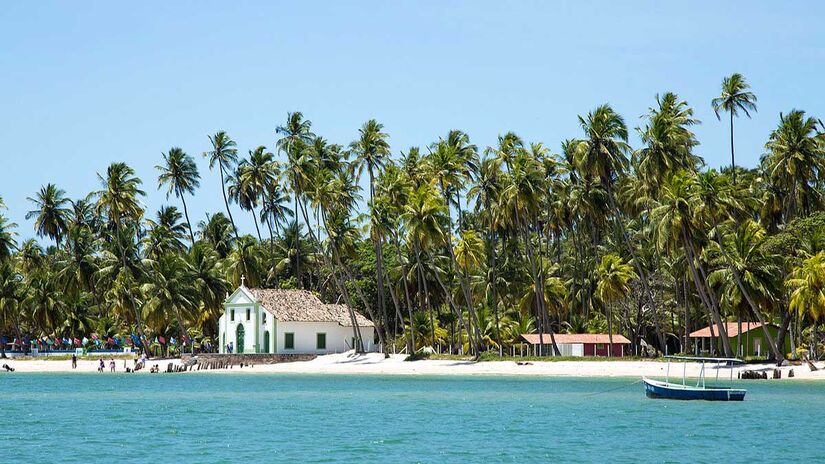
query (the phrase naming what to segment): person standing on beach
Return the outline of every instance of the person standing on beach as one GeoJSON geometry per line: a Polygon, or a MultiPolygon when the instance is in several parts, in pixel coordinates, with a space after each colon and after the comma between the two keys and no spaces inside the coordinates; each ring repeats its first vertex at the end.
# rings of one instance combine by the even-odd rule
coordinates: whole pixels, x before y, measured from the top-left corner
{"type": "Polygon", "coordinates": [[[115,362],[113,358],[110,361],[109,365],[110,369],[110,372],[115,372],[115,362]]]}
{"type": "Polygon", "coordinates": [[[72,369],[76,369],[77,367],[77,358],[76,354],[72,354],[71,361],[72,369]]]}
{"type": "Polygon", "coordinates": [[[101,357],[100,359],[99,357],[99,363],[98,372],[103,372],[105,367],[105,364],[101,357]]]}

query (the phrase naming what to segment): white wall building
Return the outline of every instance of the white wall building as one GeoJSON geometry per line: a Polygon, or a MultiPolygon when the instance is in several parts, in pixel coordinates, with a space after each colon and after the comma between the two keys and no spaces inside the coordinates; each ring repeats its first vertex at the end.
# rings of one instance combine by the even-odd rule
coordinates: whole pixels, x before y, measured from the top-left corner
{"type": "MultiPolygon", "coordinates": [[[[302,290],[258,289],[241,286],[225,300],[223,314],[219,319],[219,340],[221,353],[227,353],[230,346],[232,353],[306,353],[321,354],[342,352],[354,349],[354,333],[351,317],[345,305],[323,304],[320,299],[308,291],[302,290]]],[[[375,328],[373,323],[356,312],[356,320],[366,351],[375,350],[375,328]]]]}

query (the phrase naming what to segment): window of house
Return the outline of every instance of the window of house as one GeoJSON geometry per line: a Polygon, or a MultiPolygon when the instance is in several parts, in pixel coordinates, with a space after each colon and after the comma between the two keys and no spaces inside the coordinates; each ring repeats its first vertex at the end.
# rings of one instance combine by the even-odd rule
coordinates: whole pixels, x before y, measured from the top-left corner
{"type": "Polygon", "coordinates": [[[597,344],[597,349],[599,349],[600,350],[605,348],[605,344],[601,343],[597,344]]]}
{"type": "Polygon", "coordinates": [[[326,348],[326,334],[324,333],[317,333],[316,336],[316,349],[319,350],[325,350],[326,348]]]}
{"type": "Polygon", "coordinates": [[[230,320],[233,321],[235,320],[235,312],[233,308],[230,312],[230,320]]]}
{"type": "Polygon", "coordinates": [[[246,320],[249,321],[250,319],[250,315],[251,311],[248,307],[246,310],[246,320]]]}
{"type": "Polygon", "coordinates": [[[266,312],[262,313],[262,324],[266,324],[266,313],[264,313],[266,312]]]}
{"type": "Polygon", "coordinates": [[[294,349],[294,333],[285,333],[284,336],[284,349],[294,349]]]}

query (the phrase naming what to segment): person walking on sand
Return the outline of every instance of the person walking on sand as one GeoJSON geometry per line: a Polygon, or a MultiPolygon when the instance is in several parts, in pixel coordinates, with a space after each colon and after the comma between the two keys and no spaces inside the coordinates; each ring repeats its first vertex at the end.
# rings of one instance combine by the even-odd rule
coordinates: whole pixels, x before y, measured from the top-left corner
{"type": "Polygon", "coordinates": [[[110,369],[110,372],[115,372],[115,362],[113,358],[110,361],[109,365],[110,369]]]}
{"type": "Polygon", "coordinates": [[[105,364],[101,357],[100,359],[99,357],[99,363],[98,372],[104,372],[105,364]]]}
{"type": "Polygon", "coordinates": [[[77,368],[77,358],[76,354],[72,354],[71,361],[72,370],[77,368]]]}

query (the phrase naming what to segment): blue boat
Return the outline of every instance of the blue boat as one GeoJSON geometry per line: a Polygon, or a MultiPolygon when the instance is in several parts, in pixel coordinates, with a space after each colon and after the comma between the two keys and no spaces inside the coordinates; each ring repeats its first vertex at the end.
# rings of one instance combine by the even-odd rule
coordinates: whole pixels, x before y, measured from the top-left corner
{"type": "Polygon", "coordinates": [[[692,400],[725,401],[743,401],[746,393],[745,389],[722,386],[708,386],[705,382],[705,365],[709,362],[716,362],[716,381],[719,381],[719,372],[722,367],[730,367],[730,377],[732,381],[733,365],[743,363],[743,361],[733,358],[707,358],[670,356],[668,360],[667,376],[665,381],[655,380],[644,378],[646,397],[657,399],[692,400]],[[702,362],[699,378],[695,386],[687,384],[685,376],[686,368],[683,369],[682,383],[669,382],[670,360],[675,359],[685,361],[685,366],[688,361],[702,362]]]}

